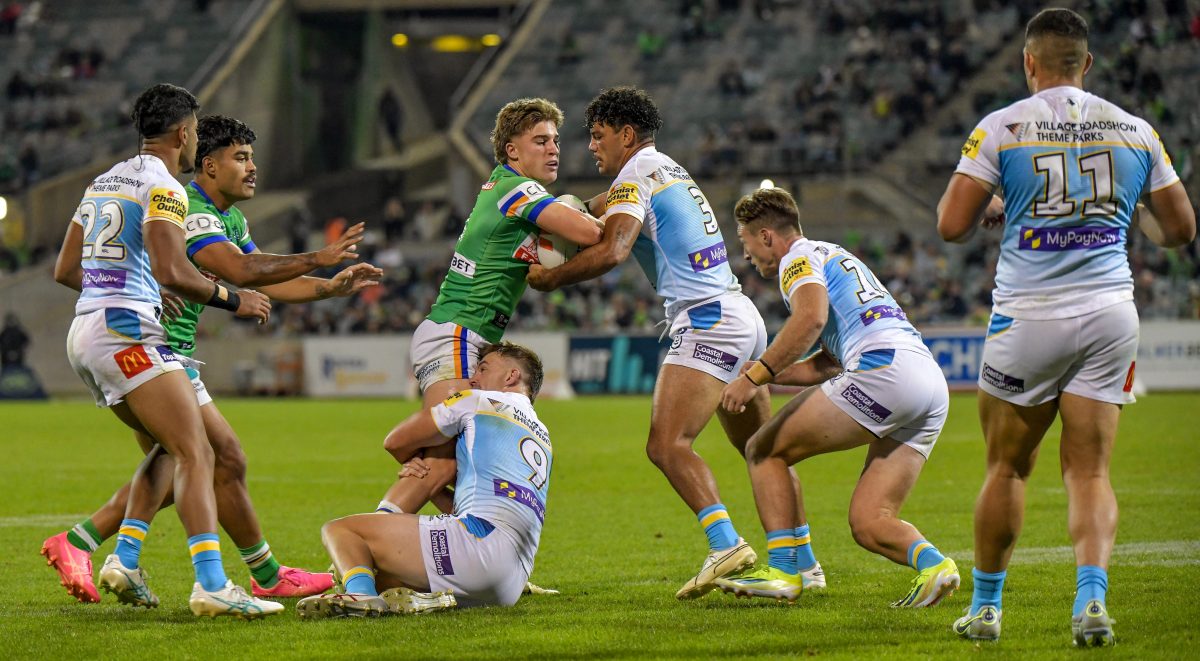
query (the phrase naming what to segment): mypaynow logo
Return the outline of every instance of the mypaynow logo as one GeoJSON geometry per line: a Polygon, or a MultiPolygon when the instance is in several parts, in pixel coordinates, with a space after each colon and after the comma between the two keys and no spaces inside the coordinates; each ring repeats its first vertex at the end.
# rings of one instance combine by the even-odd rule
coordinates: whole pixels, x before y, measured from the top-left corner
{"type": "Polygon", "coordinates": [[[112,269],[84,269],[83,273],[82,284],[82,288],[120,289],[124,289],[126,284],[127,271],[112,269]]]}
{"type": "Polygon", "coordinates": [[[1119,243],[1121,239],[1119,229],[1110,227],[1085,227],[1067,228],[1021,228],[1019,238],[1019,250],[1049,251],[1082,250],[1094,249],[1119,243]]]}
{"type": "Polygon", "coordinates": [[[689,253],[689,260],[694,272],[700,272],[727,262],[728,252],[724,243],[718,243],[693,253],[689,253]]]}

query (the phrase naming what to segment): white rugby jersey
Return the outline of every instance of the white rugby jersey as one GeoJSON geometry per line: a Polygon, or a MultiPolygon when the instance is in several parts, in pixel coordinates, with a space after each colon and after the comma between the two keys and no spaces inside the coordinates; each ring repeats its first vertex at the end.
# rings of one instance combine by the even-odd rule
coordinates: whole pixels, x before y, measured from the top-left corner
{"type": "Polygon", "coordinates": [[[904,312],[894,298],[864,263],[840,246],[801,237],[793,242],[779,265],[779,288],[787,308],[791,311],[791,297],[798,288],[814,282],[827,290],[829,310],[827,322],[821,333],[820,342],[842,365],[846,365],[866,350],[873,349],[906,347],[920,352],[927,352],[919,334],[908,321],[904,312]]]}
{"type": "Polygon", "coordinates": [[[1161,189],[1179,181],[1161,141],[1148,123],[1101,98],[1072,86],[1050,88],[988,115],[969,136],[956,171],[1003,190],[1006,217],[993,297],[995,311],[1005,316],[1029,319],[1053,319],[1077,316],[1132,298],[1133,284],[1125,243],[1136,203],[1143,193],[1161,189]]]}
{"type": "Polygon", "coordinates": [[[668,320],[687,305],[704,301],[728,291],[740,291],[740,286],[728,263],[728,251],[714,213],[703,193],[687,171],[666,155],[649,146],[634,154],[618,174],[607,195],[606,214],[626,213],[642,222],[641,231],[632,252],[659,295],[663,297],[668,320]]]}
{"type": "Polygon", "coordinates": [[[159,157],[142,154],[118,163],[89,185],[71,220],[83,228],[82,266],[83,270],[82,291],[76,306],[76,315],[103,308],[116,307],[144,310],[161,305],[159,285],[152,275],[149,255],[145,248],[143,237],[143,224],[156,220],[167,221],[183,227],[188,208],[188,199],[183,187],[170,173],[159,157]]]}
{"type": "Polygon", "coordinates": [[[431,410],[434,421],[443,435],[456,438],[457,474],[455,488],[454,510],[456,515],[473,515],[505,530],[517,540],[522,561],[531,571],[544,520],[552,458],[552,450],[548,432],[537,416],[528,397],[521,393],[475,390],[465,390],[451,396],[431,410]]]}

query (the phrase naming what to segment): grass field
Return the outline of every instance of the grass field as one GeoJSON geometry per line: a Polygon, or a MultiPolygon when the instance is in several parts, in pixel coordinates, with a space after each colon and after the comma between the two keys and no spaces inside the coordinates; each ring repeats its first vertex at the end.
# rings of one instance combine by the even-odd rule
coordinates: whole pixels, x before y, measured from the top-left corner
{"type": "MultiPolygon", "coordinates": [[[[552,432],[556,460],[535,582],[562,590],[561,597],[526,597],[513,609],[482,609],[368,621],[300,622],[291,610],[266,621],[196,620],[186,607],[192,579],[182,530],[173,511],[161,513],[151,528],[142,561],[163,604],[156,611],[133,610],[108,597],[99,605],[80,605],[67,596],[37,551],[42,540],[89,515],[130,474],[139,457],[136,445],[112,415],[81,402],[0,405],[1,484],[0,534],[0,639],[9,658],[200,658],[321,657],[508,658],[717,657],[817,655],[828,658],[1026,657],[1051,658],[1088,653],[1135,658],[1180,658],[1191,655],[1198,641],[1196,588],[1200,585],[1200,446],[1195,424],[1200,394],[1155,394],[1126,410],[1114,461],[1114,480],[1122,512],[1108,600],[1120,642],[1114,651],[1075,652],[1068,633],[1075,578],[1057,462],[1057,431],[1051,431],[1030,487],[1025,528],[1006,586],[1004,636],[1000,643],[976,645],[954,638],[948,626],[969,602],[973,503],[983,475],[983,451],[972,395],[955,396],[948,425],[903,514],[960,565],[964,588],[943,606],[918,611],[892,610],[887,604],[904,593],[913,573],[856,547],[846,525],[846,508],[864,451],[820,457],[801,466],[815,549],[830,578],[827,594],[807,593],[792,607],[713,594],[697,602],[679,603],[672,595],[697,568],[705,552],[703,532],[642,451],[650,406],[647,398],[591,398],[541,404],[539,413],[552,432]]],[[[223,400],[219,405],[241,435],[250,461],[250,486],[268,540],[284,564],[322,569],[328,565],[317,531],[324,520],[373,508],[397,468],[381,448],[383,434],[416,403],[371,401],[223,400]]],[[[761,551],[765,548],[743,463],[712,423],[696,446],[714,468],[735,525],[761,551]]],[[[248,574],[223,536],[226,565],[235,581],[248,586],[248,574]]],[[[96,556],[96,568],[115,543],[109,540],[96,556]]]]}

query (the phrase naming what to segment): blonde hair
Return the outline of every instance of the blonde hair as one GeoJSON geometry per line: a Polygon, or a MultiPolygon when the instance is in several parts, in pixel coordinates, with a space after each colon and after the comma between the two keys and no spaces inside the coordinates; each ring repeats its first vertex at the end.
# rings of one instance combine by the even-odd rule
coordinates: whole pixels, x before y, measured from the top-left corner
{"type": "Polygon", "coordinates": [[[494,155],[498,163],[503,164],[509,162],[505,146],[515,138],[541,122],[550,121],[560,128],[563,122],[563,114],[556,104],[543,98],[523,98],[508,103],[497,113],[495,126],[490,135],[494,150],[494,155]]]}
{"type": "Polygon", "coordinates": [[[798,207],[793,197],[785,190],[778,188],[762,188],[744,196],[737,202],[734,212],[735,219],[738,223],[746,225],[760,220],[766,222],[768,226],[777,229],[791,228],[800,233],[799,212],[798,207]]]}

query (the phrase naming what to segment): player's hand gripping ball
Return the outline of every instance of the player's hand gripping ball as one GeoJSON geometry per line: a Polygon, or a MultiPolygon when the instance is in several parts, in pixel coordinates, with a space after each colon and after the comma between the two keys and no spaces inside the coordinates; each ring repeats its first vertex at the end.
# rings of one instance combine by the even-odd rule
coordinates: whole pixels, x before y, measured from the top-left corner
{"type": "MultiPolygon", "coordinates": [[[[579,252],[579,246],[573,242],[556,235],[543,232],[538,238],[538,258],[541,265],[546,268],[553,268],[561,265],[579,252]]],[[[577,210],[590,217],[586,204],[575,195],[565,194],[558,197],[557,201],[577,210]]]]}

